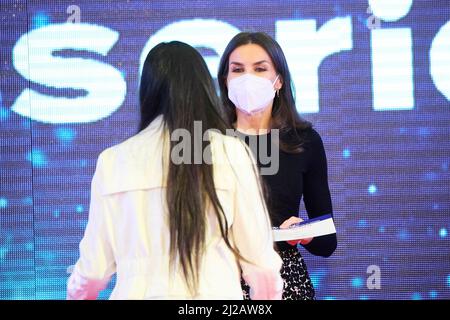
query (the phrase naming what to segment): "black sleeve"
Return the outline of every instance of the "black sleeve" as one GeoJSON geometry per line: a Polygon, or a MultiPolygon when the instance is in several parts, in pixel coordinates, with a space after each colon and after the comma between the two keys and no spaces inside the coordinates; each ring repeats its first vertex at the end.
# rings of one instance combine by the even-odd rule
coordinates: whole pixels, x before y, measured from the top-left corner
{"type": "MultiPolygon", "coordinates": [[[[309,156],[308,166],[304,174],[303,179],[304,184],[303,189],[304,203],[309,219],[314,218],[326,214],[332,214],[332,206],[331,197],[328,184],[327,167],[327,161],[325,151],[321,137],[314,129],[311,129],[311,133],[308,138],[308,148],[309,156]]],[[[319,256],[328,257],[335,251],[337,244],[336,234],[333,234],[314,238],[309,244],[304,246],[311,254],[319,256]]]]}

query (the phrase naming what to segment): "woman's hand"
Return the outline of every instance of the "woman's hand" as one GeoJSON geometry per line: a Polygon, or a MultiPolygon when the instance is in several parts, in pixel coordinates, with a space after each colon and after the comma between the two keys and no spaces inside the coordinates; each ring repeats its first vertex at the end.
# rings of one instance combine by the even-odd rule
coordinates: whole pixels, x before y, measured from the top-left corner
{"type": "MultiPolygon", "coordinates": [[[[290,218],[286,220],[280,225],[280,229],[285,229],[290,227],[291,225],[299,223],[303,221],[305,221],[304,220],[298,217],[292,216],[290,218]]],[[[311,242],[313,238],[307,238],[305,239],[300,239],[287,241],[287,243],[288,243],[293,246],[296,246],[297,244],[306,245],[311,242]]]]}

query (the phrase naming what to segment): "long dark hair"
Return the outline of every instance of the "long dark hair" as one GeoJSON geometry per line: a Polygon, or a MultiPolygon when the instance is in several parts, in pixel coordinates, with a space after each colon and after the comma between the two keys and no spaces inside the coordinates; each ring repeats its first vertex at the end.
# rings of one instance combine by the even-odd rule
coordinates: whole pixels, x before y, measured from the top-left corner
{"type": "MultiPolygon", "coordinates": [[[[176,129],[186,129],[194,138],[194,121],[201,121],[203,131],[214,129],[224,133],[231,127],[224,119],[223,109],[217,96],[210,73],[202,57],[193,47],[181,42],[160,43],[150,51],[146,59],[143,67],[140,85],[140,108],[141,116],[140,131],[144,129],[159,115],[163,116],[164,129],[168,129],[170,135],[176,129]]],[[[170,238],[170,263],[173,264],[178,256],[188,288],[192,294],[197,293],[199,276],[198,272],[204,248],[207,223],[206,212],[207,205],[211,204],[220,227],[221,234],[228,247],[240,258],[238,251],[233,248],[228,239],[228,224],[222,207],[217,196],[213,179],[213,167],[204,161],[199,164],[195,163],[194,152],[191,152],[191,164],[186,163],[176,164],[169,160],[166,195],[169,216],[170,238]]],[[[170,141],[170,155],[176,142],[170,141]]],[[[202,151],[207,149],[208,141],[204,141],[202,151]]],[[[195,150],[193,138],[191,140],[191,150],[195,150]]]]}
{"type": "Polygon", "coordinates": [[[243,45],[250,44],[255,44],[261,46],[271,58],[277,73],[280,77],[283,83],[282,87],[274,99],[271,118],[271,129],[280,129],[280,149],[289,153],[296,153],[301,152],[303,142],[301,132],[306,129],[311,128],[311,124],[300,117],[296,109],[293,91],[293,85],[285,56],[280,46],[275,40],[265,33],[259,32],[241,32],[232,38],[225,50],[220,61],[218,73],[218,80],[222,102],[224,106],[228,121],[233,124],[237,119],[235,107],[231,100],[228,98],[227,79],[229,68],[229,58],[231,53],[237,48],[243,45]]]}

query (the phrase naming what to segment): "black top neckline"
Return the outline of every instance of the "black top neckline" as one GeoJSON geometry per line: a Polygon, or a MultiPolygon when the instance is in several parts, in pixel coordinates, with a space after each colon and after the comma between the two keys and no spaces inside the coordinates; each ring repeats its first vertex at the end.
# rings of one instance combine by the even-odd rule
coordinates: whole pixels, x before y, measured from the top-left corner
{"type": "Polygon", "coordinates": [[[266,136],[271,134],[271,129],[270,129],[265,133],[257,133],[253,134],[251,133],[247,133],[243,132],[236,128],[237,129],[235,129],[238,134],[242,136],[266,136]]]}

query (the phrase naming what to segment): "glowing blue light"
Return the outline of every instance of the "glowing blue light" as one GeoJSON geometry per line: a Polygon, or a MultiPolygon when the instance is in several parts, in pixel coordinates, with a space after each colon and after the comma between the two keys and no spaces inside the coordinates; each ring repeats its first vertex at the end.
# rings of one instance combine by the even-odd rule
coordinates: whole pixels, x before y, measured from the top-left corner
{"type": "Polygon", "coordinates": [[[33,205],[33,201],[32,197],[26,197],[22,199],[22,204],[29,206],[33,205]]]}
{"type": "Polygon", "coordinates": [[[48,263],[56,259],[56,253],[53,251],[47,250],[45,251],[39,251],[38,254],[40,258],[44,260],[48,263]]]}
{"type": "Polygon", "coordinates": [[[439,235],[441,238],[445,238],[446,237],[448,233],[446,228],[441,228],[439,231],[439,235]]]}
{"type": "Polygon", "coordinates": [[[7,207],[8,205],[8,201],[7,199],[2,197],[1,199],[0,197],[0,208],[3,209],[7,207]]]}
{"type": "Polygon", "coordinates": [[[362,219],[361,218],[358,222],[358,226],[361,227],[367,227],[367,225],[368,225],[366,220],[362,219]]]}
{"type": "Polygon", "coordinates": [[[407,131],[406,128],[400,128],[399,130],[401,134],[407,133],[405,132],[407,131]]]}
{"type": "Polygon", "coordinates": [[[321,285],[322,280],[325,275],[326,275],[326,271],[324,270],[314,270],[309,272],[310,278],[314,288],[319,288],[321,285]]]}
{"type": "Polygon", "coordinates": [[[28,129],[30,129],[31,125],[31,124],[30,120],[25,119],[22,123],[23,128],[28,129]]]}
{"type": "Polygon", "coordinates": [[[450,287],[450,274],[448,275],[447,276],[447,286],[450,287]]]}
{"type": "Polygon", "coordinates": [[[6,108],[0,107],[0,121],[4,121],[8,119],[9,115],[9,111],[6,108]]]}
{"type": "Polygon", "coordinates": [[[48,15],[46,13],[42,12],[39,12],[35,14],[32,19],[32,24],[33,28],[39,28],[47,25],[50,23],[50,19],[48,15]]]}
{"type": "Polygon", "coordinates": [[[443,171],[447,171],[448,169],[448,163],[446,162],[444,162],[441,167],[443,171]]]}
{"type": "Polygon", "coordinates": [[[368,190],[369,194],[375,194],[377,192],[377,188],[374,184],[370,184],[372,185],[369,185],[368,190]]]}
{"type": "Polygon", "coordinates": [[[60,214],[60,211],[59,210],[55,210],[53,211],[53,215],[55,218],[59,218],[60,214]]]}
{"type": "Polygon", "coordinates": [[[76,133],[74,129],[65,127],[60,127],[55,130],[55,134],[58,139],[63,143],[67,144],[72,142],[76,135],[76,133]]]}
{"type": "Polygon", "coordinates": [[[362,287],[363,283],[363,282],[362,278],[358,277],[354,278],[353,278],[351,283],[352,287],[357,288],[358,288],[362,287]]]}
{"type": "Polygon", "coordinates": [[[417,293],[413,293],[411,297],[412,300],[422,300],[422,298],[421,294],[416,292],[417,293]]]}
{"type": "Polygon", "coordinates": [[[84,159],[80,161],[80,165],[83,169],[84,168],[87,166],[87,161],[88,160],[84,159]]]}
{"type": "Polygon", "coordinates": [[[43,167],[47,165],[47,160],[45,155],[41,150],[35,149],[33,150],[27,154],[27,160],[31,162],[34,168],[35,167],[43,167]]]}
{"type": "Polygon", "coordinates": [[[84,207],[81,205],[77,205],[76,210],[77,213],[82,213],[84,211],[84,207]]]}
{"type": "Polygon", "coordinates": [[[439,209],[439,204],[434,203],[433,206],[433,210],[435,210],[439,209]]]}
{"type": "Polygon", "coordinates": [[[85,229],[87,225],[88,220],[87,222],[87,220],[82,220],[84,221],[79,221],[79,226],[81,229],[85,229]]]}
{"type": "Polygon", "coordinates": [[[361,300],[369,300],[369,297],[365,295],[362,295],[358,298],[361,300]]]}
{"type": "Polygon", "coordinates": [[[25,249],[28,251],[33,251],[34,247],[34,244],[31,242],[29,242],[25,244],[25,249]]]}
{"type": "Polygon", "coordinates": [[[336,300],[336,297],[332,296],[326,296],[325,295],[324,300],[336,300]]]}
{"type": "Polygon", "coordinates": [[[343,152],[343,157],[345,158],[349,158],[351,154],[350,150],[348,149],[344,149],[343,152]]]}
{"type": "Polygon", "coordinates": [[[385,227],[384,226],[380,226],[378,230],[380,233],[384,233],[385,231],[385,227]]]}
{"type": "Polygon", "coordinates": [[[428,128],[424,127],[420,127],[418,131],[419,135],[422,136],[426,136],[430,134],[430,132],[428,128]]]}
{"type": "Polygon", "coordinates": [[[409,235],[407,231],[408,230],[401,230],[398,235],[399,239],[404,240],[405,240],[409,239],[409,235]]]}
{"type": "Polygon", "coordinates": [[[0,247],[0,259],[4,259],[9,250],[7,247],[0,247]]]}
{"type": "Polygon", "coordinates": [[[425,176],[426,180],[431,181],[433,181],[437,179],[438,177],[439,176],[435,173],[433,172],[429,172],[425,174],[425,176]]]}
{"type": "Polygon", "coordinates": [[[430,298],[434,299],[437,298],[438,294],[435,290],[433,290],[429,292],[429,294],[430,298]]]}

